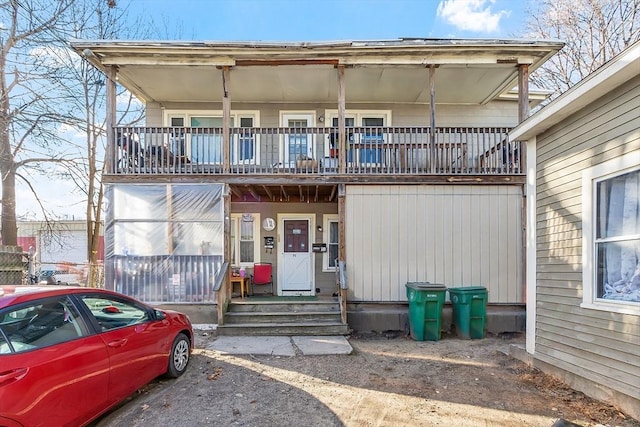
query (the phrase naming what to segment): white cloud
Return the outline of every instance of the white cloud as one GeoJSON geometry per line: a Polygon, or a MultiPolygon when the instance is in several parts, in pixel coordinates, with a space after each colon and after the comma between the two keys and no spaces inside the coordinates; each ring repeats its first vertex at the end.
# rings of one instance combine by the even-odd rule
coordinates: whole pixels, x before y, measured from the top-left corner
{"type": "Polygon", "coordinates": [[[130,95],[128,91],[119,94],[116,99],[117,105],[124,108],[131,104],[130,108],[133,110],[136,109],[140,109],[144,108],[144,104],[137,98],[134,96],[130,101],[130,95]]]}
{"type": "Polygon", "coordinates": [[[34,57],[38,58],[50,67],[59,68],[69,67],[69,60],[78,63],[80,62],[73,57],[76,56],[70,49],[64,47],[48,46],[41,46],[30,50],[29,54],[34,57]]]}
{"type": "Polygon", "coordinates": [[[448,23],[463,31],[484,32],[495,32],[499,31],[499,25],[502,17],[508,17],[511,12],[506,10],[492,11],[492,6],[494,6],[495,0],[441,0],[437,9],[437,16],[443,19],[448,23]]]}

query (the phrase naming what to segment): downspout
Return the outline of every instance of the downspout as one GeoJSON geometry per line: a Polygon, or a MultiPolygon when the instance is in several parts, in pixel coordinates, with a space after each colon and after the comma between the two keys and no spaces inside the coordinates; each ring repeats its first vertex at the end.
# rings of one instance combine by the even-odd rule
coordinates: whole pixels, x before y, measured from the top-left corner
{"type": "MultiPolygon", "coordinates": [[[[340,268],[340,265],[345,265],[345,271],[346,269],[346,261],[345,228],[346,188],[345,184],[338,184],[338,213],[339,217],[338,228],[339,241],[338,250],[338,256],[339,262],[337,268],[340,268]]],[[[340,300],[341,318],[342,323],[346,325],[347,323],[347,293],[346,280],[340,280],[339,296],[340,300]]]]}

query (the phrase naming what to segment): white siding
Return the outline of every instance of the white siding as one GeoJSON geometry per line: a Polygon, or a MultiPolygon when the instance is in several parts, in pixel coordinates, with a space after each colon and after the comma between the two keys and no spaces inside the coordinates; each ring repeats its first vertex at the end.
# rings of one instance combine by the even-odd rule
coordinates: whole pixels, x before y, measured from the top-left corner
{"type": "Polygon", "coordinates": [[[405,283],[416,281],[425,281],[444,284],[448,287],[469,286],[485,286],[489,291],[489,303],[523,303],[522,253],[522,191],[520,186],[402,185],[374,186],[347,186],[345,223],[349,300],[378,302],[395,301],[406,301],[405,283]]]}
{"type": "Polygon", "coordinates": [[[636,399],[640,399],[640,314],[632,315],[582,308],[583,294],[582,271],[582,217],[582,170],[603,162],[640,149],[640,78],[636,78],[537,137],[537,263],[536,268],[537,288],[535,357],[541,360],[636,399]]]}

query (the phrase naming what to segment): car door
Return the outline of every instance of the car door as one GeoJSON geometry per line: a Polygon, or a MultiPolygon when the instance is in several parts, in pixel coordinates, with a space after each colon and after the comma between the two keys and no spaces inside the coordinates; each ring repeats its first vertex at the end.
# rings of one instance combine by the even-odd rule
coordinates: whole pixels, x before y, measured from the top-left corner
{"type": "Polygon", "coordinates": [[[0,355],[0,419],[4,417],[18,420],[21,424],[30,426],[47,425],[79,425],[108,408],[107,388],[109,376],[107,348],[99,336],[91,332],[77,308],[69,298],[65,296],[34,301],[0,311],[0,355]]]}
{"type": "Polygon", "coordinates": [[[168,360],[173,338],[168,331],[169,322],[165,320],[155,320],[152,311],[147,307],[129,299],[119,298],[97,294],[89,294],[79,296],[90,310],[97,324],[101,331],[100,336],[107,348],[110,362],[109,393],[110,399],[115,402],[125,398],[156,377],[166,372],[168,360]]]}

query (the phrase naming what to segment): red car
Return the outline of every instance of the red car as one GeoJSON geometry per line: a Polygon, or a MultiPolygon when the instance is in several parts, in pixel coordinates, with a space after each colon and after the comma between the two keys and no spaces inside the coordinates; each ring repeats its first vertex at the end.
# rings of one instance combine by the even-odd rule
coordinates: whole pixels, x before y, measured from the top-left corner
{"type": "Polygon", "coordinates": [[[27,286],[23,287],[0,287],[0,391],[0,426],[78,426],[87,424],[155,378],[163,374],[175,378],[185,372],[193,347],[193,333],[191,324],[187,316],[178,312],[158,310],[118,293],[99,289],[57,286],[38,287],[27,286]]]}

